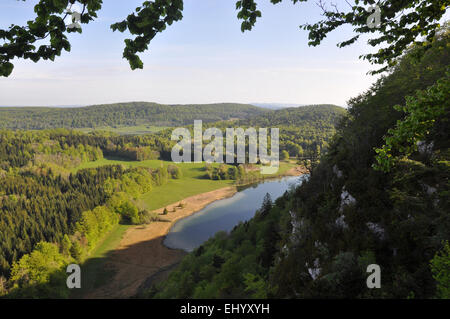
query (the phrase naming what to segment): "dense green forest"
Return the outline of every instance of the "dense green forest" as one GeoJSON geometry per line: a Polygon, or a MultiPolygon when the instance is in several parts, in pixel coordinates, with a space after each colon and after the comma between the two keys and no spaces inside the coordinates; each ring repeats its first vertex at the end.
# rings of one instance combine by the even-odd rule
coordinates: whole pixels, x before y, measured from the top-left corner
{"type": "MultiPolygon", "coordinates": [[[[171,150],[176,141],[171,141],[172,128],[155,133],[137,136],[129,135],[120,136],[116,134],[101,131],[87,134],[67,129],[58,129],[35,131],[27,131],[19,130],[15,132],[7,130],[0,131],[0,167],[34,165],[45,163],[68,168],[86,161],[95,160],[105,156],[116,156],[135,160],[158,159],[171,160],[171,150]]],[[[264,115],[259,116],[252,120],[211,122],[204,124],[203,129],[210,127],[218,127],[224,132],[227,127],[276,127],[280,129],[280,150],[289,152],[290,157],[304,157],[316,152],[326,151],[328,145],[336,131],[336,125],[346,112],[342,107],[323,105],[317,105],[274,111],[269,111],[264,115]]],[[[192,128],[192,121],[186,127],[192,128]]],[[[205,118],[204,114],[199,118],[205,118]]]]}
{"type": "MultiPolygon", "coordinates": [[[[152,134],[135,136],[101,132],[83,133],[75,130],[61,129],[40,130],[0,130],[0,242],[0,294],[7,288],[11,296],[22,297],[65,297],[68,292],[61,283],[61,265],[73,261],[82,262],[100,239],[118,223],[135,224],[150,222],[159,217],[148,212],[139,210],[134,200],[140,195],[149,191],[152,187],[164,184],[169,179],[179,179],[181,171],[172,164],[163,169],[131,168],[127,169],[119,165],[111,165],[88,169],[76,170],[81,164],[101,160],[104,156],[133,161],[140,161],[156,159],[171,160],[171,150],[175,142],[170,140],[171,128],[152,134]]],[[[345,112],[342,108],[331,106],[313,106],[288,110],[292,126],[283,126],[282,112],[277,113],[275,124],[280,127],[282,149],[294,137],[284,132],[286,128],[296,129],[297,134],[304,133],[303,138],[296,141],[298,148],[307,152],[315,150],[318,145],[324,145],[330,141],[335,131],[335,125],[345,112]]],[[[209,165],[205,166],[205,176],[214,180],[246,180],[254,177],[240,165],[228,167],[224,165],[215,167],[209,165]]],[[[221,127],[241,125],[245,127],[253,123],[233,120],[209,123],[221,127]]],[[[255,121],[255,125],[272,125],[270,119],[262,116],[255,121]]],[[[293,157],[301,154],[292,152],[293,157]]]]}
{"type": "MultiPolygon", "coordinates": [[[[81,128],[90,127],[149,125],[174,126],[180,125],[191,126],[195,120],[202,119],[205,123],[204,128],[217,127],[224,130],[229,127],[275,127],[280,129],[280,149],[288,152],[291,157],[310,157],[325,152],[332,137],[336,132],[335,128],[339,120],[345,113],[345,109],[337,106],[329,105],[315,105],[272,111],[247,105],[228,104],[172,106],[160,105],[152,103],[138,102],[68,109],[50,108],[0,108],[0,128],[17,129],[81,128]]],[[[148,137],[124,137],[119,141],[120,137],[115,137],[115,149],[107,148],[107,139],[100,136],[105,134],[98,134],[93,138],[89,138],[89,145],[94,145],[103,149],[106,155],[117,155],[139,160],[159,157],[169,159],[171,147],[170,138],[172,129],[166,129],[159,133],[150,141],[148,137]]]]}
{"type": "Polygon", "coordinates": [[[295,108],[288,108],[269,112],[265,114],[249,119],[240,120],[232,123],[225,121],[217,123],[210,123],[204,126],[221,128],[224,133],[227,127],[239,127],[246,128],[250,127],[259,128],[280,128],[280,152],[287,151],[290,157],[297,158],[307,158],[318,157],[321,153],[325,153],[328,149],[329,143],[336,132],[336,127],[341,119],[345,116],[346,110],[342,107],[331,105],[311,105],[295,108]]]}
{"type": "Polygon", "coordinates": [[[227,103],[202,105],[163,105],[155,103],[141,102],[131,102],[106,105],[100,105],[77,108],[32,108],[26,107],[12,108],[4,107],[0,108],[0,128],[9,129],[38,129],[61,128],[92,128],[108,126],[114,127],[119,126],[135,126],[143,124],[157,126],[176,126],[193,124],[194,120],[201,119],[206,122],[234,119],[244,119],[263,114],[270,111],[252,105],[227,103]]]}
{"type": "MultiPolygon", "coordinates": [[[[193,120],[202,119],[205,127],[276,127],[280,129],[280,155],[289,169],[294,161],[305,165],[310,173],[300,185],[274,200],[268,193],[253,219],[240,223],[230,232],[220,232],[185,257],[164,281],[143,290],[138,297],[157,298],[450,298],[450,183],[450,126],[450,36],[448,23],[440,24],[449,6],[449,0],[385,1],[358,1],[340,10],[337,4],[318,1],[323,16],[300,26],[308,33],[308,46],[319,46],[331,33],[347,25],[351,30],[337,46],[343,48],[364,39],[375,51],[361,54],[360,58],[380,67],[369,74],[383,74],[368,90],[348,102],[348,111],[333,105],[319,105],[273,111],[246,104],[170,105],[142,102],[135,102],[74,108],[0,108],[0,297],[21,298],[68,298],[71,292],[66,286],[66,266],[71,263],[83,264],[103,240],[121,224],[140,225],[160,221],[160,214],[148,211],[139,200],[155,188],[161,198],[179,185],[181,195],[201,182],[235,185],[241,180],[245,183],[259,177],[243,165],[205,164],[185,170],[169,162],[174,141],[170,139],[172,128],[182,126],[192,128],[193,120]],[[124,127],[162,130],[154,134],[122,136],[101,130],[85,134],[79,130],[113,128],[118,131],[124,127]],[[381,289],[367,289],[367,265],[381,265],[381,289]],[[193,171],[202,176],[187,184],[175,183],[193,171]],[[147,166],[140,165],[144,161],[153,162],[147,166]]],[[[53,60],[63,52],[72,50],[67,34],[83,30],[65,24],[75,2],[83,6],[78,21],[84,25],[96,19],[103,0],[39,0],[34,6],[34,14],[24,26],[13,24],[0,31],[0,77],[10,77],[18,60],[53,60]]],[[[133,70],[145,67],[139,55],[148,50],[155,36],[183,17],[184,2],[180,0],[146,1],[123,20],[109,26],[112,30],[132,34],[125,41],[123,56],[133,70]]],[[[251,31],[262,14],[255,0],[238,0],[235,5],[242,32],[251,31]]],[[[293,0],[293,4],[315,1],[293,0]]],[[[283,0],[269,0],[274,5],[283,0]]],[[[166,207],[161,215],[170,214],[166,207]]],[[[156,203],[156,196],[147,199],[156,203]]]]}
{"type": "Polygon", "coordinates": [[[141,160],[160,156],[159,152],[161,139],[153,137],[126,137],[104,134],[85,134],[75,131],[60,129],[39,131],[0,131],[0,294],[4,292],[6,286],[13,291],[14,295],[27,297],[67,295],[67,290],[62,290],[49,295],[53,285],[42,285],[37,292],[29,285],[34,282],[46,282],[46,277],[51,275],[45,271],[56,271],[56,276],[61,274],[59,267],[47,269],[51,262],[46,256],[39,260],[43,262],[37,266],[30,254],[39,255],[36,251],[50,243],[55,246],[57,251],[65,261],[83,261],[99,239],[120,222],[134,224],[148,222],[155,218],[151,213],[138,210],[133,199],[154,187],[166,183],[169,178],[179,178],[179,173],[176,167],[152,169],[138,168],[126,169],[120,165],[101,167],[74,171],[80,164],[101,159],[104,154],[110,154],[132,160],[141,160]],[[7,286],[5,278],[9,279],[7,286]],[[35,267],[41,267],[39,271],[35,267]]]}
{"type": "Polygon", "coordinates": [[[161,168],[149,169],[141,167],[125,169],[120,165],[110,165],[91,169],[81,170],[74,174],[70,174],[67,178],[54,174],[51,168],[44,168],[32,170],[19,170],[12,173],[2,173],[0,192],[0,265],[0,294],[7,289],[11,297],[67,297],[69,293],[65,286],[64,280],[60,280],[64,274],[63,266],[73,262],[82,263],[95,246],[117,223],[134,224],[148,223],[158,218],[155,214],[145,211],[139,210],[134,201],[140,195],[167,182],[169,178],[178,178],[176,171],[161,168]],[[57,264],[54,259],[61,260],[57,264]]]}
{"type": "Polygon", "coordinates": [[[298,127],[300,123],[306,123],[315,129],[326,130],[333,129],[340,121],[342,116],[346,113],[344,108],[338,106],[325,104],[323,105],[310,105],[299,107],[286,108],[250,118],[251,119],[240,120],[237,125],[256,127],[277,127],[279,126],[298,127]]]}
{"type": "Polygon", "coordinates": [[[142,296],[156,298],[346,298],[450,298],[450,249],[447,241],[450,237],[449,179],[450,175],[449,128],[450,105],[449,34],[445,29],[431,44],[431,49],[424,53],[424,46],[417,46],[410,49],[386,75],[382,77],[366,92],[350,100],[348,114],[341,122],[327,154],[323,156],[307,182],[273,202],[268,197],[251,221],[239,224],[230,234],[221,232],[186,257],[168,279],[145,292],[142,296]],[[370,264],[380,264],[382,273],[382,289],[368,289],[366,285],[366,267],[370,264]]]}

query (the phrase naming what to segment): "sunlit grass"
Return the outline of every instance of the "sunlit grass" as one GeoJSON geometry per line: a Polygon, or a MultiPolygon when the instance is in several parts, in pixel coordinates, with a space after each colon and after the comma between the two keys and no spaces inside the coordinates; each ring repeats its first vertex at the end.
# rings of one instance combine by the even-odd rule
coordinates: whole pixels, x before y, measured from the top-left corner
{"type": "MultiPolygon", "coordinates": [[[[155,187],[149,192],[141,196],[138,201],[141,207],[149,210],[153,210],[164,207],[188,197],[225,187],[234,185],[234,181],[230,180],[211,180],[206,178],[205,163],[181,163],[175,164],[172,162],[157,160],[135,161],[129,161],[117,158],[105,158],[97,161],[85,163],[76,168],[74,171],[81,169],[98,167],[106,165],[123,165],[128,168],[139,167],[158,168],[162,166],[175,165],[179,167],[182,171],[182,178],[177,180],[171,179],[165,184],[161,186],[155,187]]],[[[265,175],[261,177],[268,178],[284,174],[290,169],[297,165],[293,163],[281,162],[280,167],[277,173],[273,175],[265,175]]],[[[213,163],[212,166],[219,166],[219,163],[213,163]]]]}

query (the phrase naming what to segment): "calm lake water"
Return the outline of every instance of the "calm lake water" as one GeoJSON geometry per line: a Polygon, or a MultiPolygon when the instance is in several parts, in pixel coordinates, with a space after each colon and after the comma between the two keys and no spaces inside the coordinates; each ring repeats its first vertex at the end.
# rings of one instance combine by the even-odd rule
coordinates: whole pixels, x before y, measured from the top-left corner
{"type": "Polygon", "coordinates": [[[307,176],[301,176],[299,177],[288,177],[276,180],[271,180],[243,188],[232,197],[214,202],[207,206],[202,210],[175,223],[166,237],[163,244],[170,248],[182,249],[189,252],[202,244],[219,231],[230,231],[241,221],[250,220],[261,206],[264,196],[269,193],[273,201],[277,198],[284,194],[284,192],[294,185],[299,185],[307,176]]]}

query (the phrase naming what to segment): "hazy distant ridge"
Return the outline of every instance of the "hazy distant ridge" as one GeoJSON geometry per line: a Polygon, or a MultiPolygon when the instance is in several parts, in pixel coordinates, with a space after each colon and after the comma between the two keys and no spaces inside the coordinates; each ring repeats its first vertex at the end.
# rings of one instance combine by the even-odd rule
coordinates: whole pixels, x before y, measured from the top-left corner
{"type": "Polygon", "coordinates": [[[19,129],[77,128],[90,128],[108,126],[131,126],[142,125],[171,126],[192,124],[194,120],[200,119],[206,122],[212,122],[233,119],[246,119],[264,114],[270,110],[247,104],[226,103],[195,105],[165,105],[147,102],[131,102],[72,108],[62,108],[10,107],[0,109],[0,128],[19,129]]]}

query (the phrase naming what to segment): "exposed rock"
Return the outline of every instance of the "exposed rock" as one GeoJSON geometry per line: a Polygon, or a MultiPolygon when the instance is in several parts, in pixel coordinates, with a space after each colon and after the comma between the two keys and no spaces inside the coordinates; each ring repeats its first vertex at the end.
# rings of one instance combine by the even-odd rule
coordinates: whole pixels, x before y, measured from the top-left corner
{"type": "Polygon", "coordinates": [[[341,197],[341,201],[340,205],[339,212],[342,212],[345,205],[350,205],[356,203],[356,199],[345,189],[345,185],[342,190],[341,197]]]}
{"type": "Polygon", "coordinates": [[[369,229],[373,233],[381,240],[383,240],[385,237],[385,232],[384,228],[380,226],[380,225],[376,223],[368,222],[366,224],[369,229]]]}
{"type": "Polygon", "coordinates": [[[340,227],[338,228],[346,229],[348,228],[348,224],[345,221],[345,217],[346,216],[342,215],[336,219],[335,222],[336,226],[340,227]]]}
{"type": "Polygon", "coordinates": [[[433,195],[437,190],[437,189],[426,184],[422,184],[422,186],[423,186],[425,190],[428,195],[433,195]]]}
{"type": "Polygon", "coordinates": [[[337,165],[334,165],[333,168],[333,173],[339,178],[343,177],[343,172],[340,170],[339,169],[337,165]]]}
{"type": "Polygon", "coordinates": [[[427,143],[424,141],[419,141],[418,143],[417,141],[418,150],[420,154],[425,155],[430,155],[432,152],[434,146],[434,142],[427,143]]]}
{"type": "Polygon", "coordinates": [[[291,237],[291,242],[295,244],[296,243],[298,243],[301,238],[301,230],[304,224],[303,220],[297,220],[295,213],[291,211],[289,211],[289,212],[291,219],[292,230],[291,237]]]}
{"type": "Polygon", "coordinates": [[[314,281],[315,280],[316,280],[320,274],[321,270],[320,266],[319,259],[315,259],[313,265],[313,267],[309,267],[308,263],[306,263],[306,267],[308,267],[308,272],[314,281]]]}

